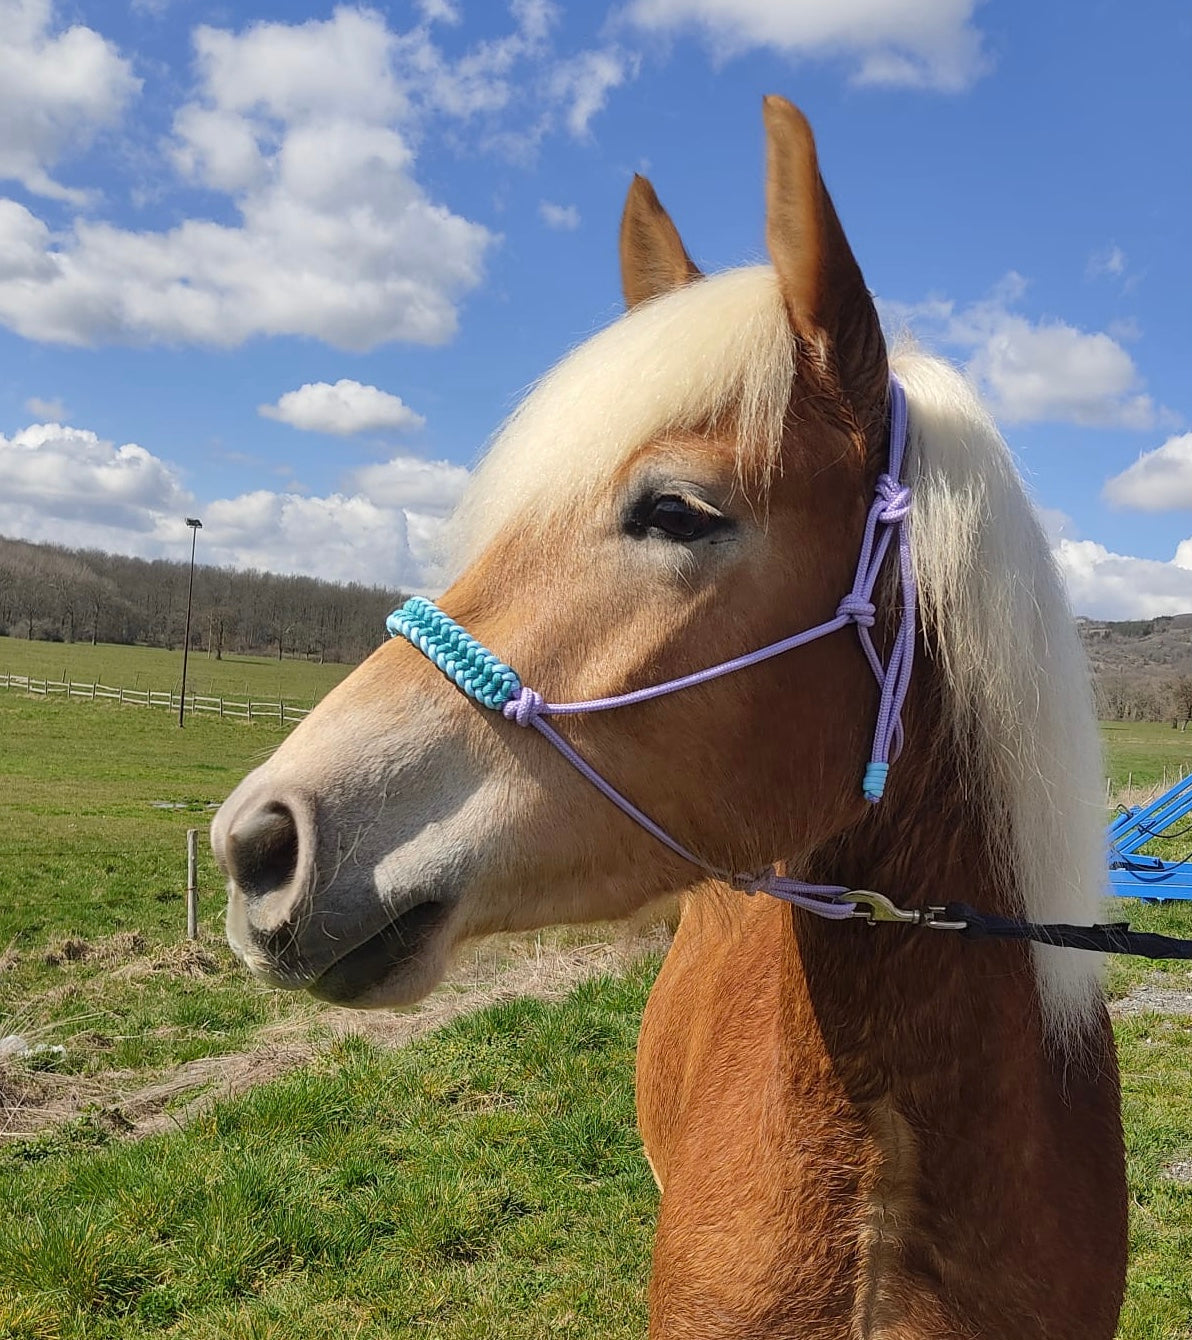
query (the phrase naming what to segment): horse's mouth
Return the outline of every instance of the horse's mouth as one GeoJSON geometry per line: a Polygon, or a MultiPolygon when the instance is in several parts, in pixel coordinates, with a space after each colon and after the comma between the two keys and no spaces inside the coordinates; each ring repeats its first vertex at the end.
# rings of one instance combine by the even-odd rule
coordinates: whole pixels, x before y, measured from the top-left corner
{"type": "Polygon", "coordinates": [[[407,909],[380,931],[349,952],[307,985],[307,990],[316,997],[338,1005],[369,1007],[410,1004],[424,996],[435,984],[441,971],[442,953],[433,953],[433,943],[449,918],[454,903],[430,898],[407,909]]]}

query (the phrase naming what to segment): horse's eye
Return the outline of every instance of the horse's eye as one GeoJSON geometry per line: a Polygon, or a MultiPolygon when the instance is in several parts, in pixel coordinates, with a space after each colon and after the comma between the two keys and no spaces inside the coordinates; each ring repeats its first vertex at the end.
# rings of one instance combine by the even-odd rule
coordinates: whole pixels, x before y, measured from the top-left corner
{"type": "Polygon", "coordinates": [[[634,510],[629,523],[630,531],[640,535],[652,530],[680,542],[691,542],[702,538],[727,525],[727,518],[709,507],[698,505],[691,500],[676,494],[662,494],[643,500],[634,510]]]}

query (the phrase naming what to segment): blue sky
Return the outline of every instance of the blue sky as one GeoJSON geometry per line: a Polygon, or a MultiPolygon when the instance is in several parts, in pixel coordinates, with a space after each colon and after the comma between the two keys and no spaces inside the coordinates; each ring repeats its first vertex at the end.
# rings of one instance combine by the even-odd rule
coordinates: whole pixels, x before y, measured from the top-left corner
{"type": "Polygon", "coordinates": [[[185,0],[0,0],[0,533],[143,554],[187,556],[186,513],[204,518],[199,555],[216,562],[434,589],[434,537],[479,449],[528,384],[572,345],[619,313],[615,229],[631,173],[647,172],[703,269],[763,259],[761,95],[779,91],[802,106],[816,130],[824,175],[884,317],[970,369],[1002,423],[1046,518],[1078,612],[1119,618],[1192,610],[1192,80],[1192,11],[1177,0],[1038,4],[1012,0],[625,0],[621,3],[437,0],[374,6],[185,0]]]}

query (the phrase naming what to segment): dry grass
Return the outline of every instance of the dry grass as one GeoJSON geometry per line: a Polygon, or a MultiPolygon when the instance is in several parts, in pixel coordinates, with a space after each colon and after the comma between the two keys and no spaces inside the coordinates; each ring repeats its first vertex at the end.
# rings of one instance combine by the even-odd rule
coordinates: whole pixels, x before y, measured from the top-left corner
{"type": "MultiPolygon", "coordinates": [[[[260,1029],[250,1047],[220,1055],[204,1056],[151,1075],[140,1069],[110,1070],[91,1075],[38,1072],[20,1055],[0,1061],[0,1137],[23,1138],[88,1115],[110,1134],[139,1139],[185,1123],[217,1103],[311,1062],[337,1040],[354,1036],[384,1048],[398,1047],[439,1028],[463,1014],[517,998],[560,999],[582,981],[621,970],[645,955],[664,951],[670,935],[663,923],[633,933],[613,934],[609,940],[568,945],[544,943],[543,937],[493,937],[467,955],[439,990],[412,1010],[364,1012],[309,1001],[308,1008],[260,1029]]],[[[70,952],[56,951],[64,961],[111,963],[110,976],[126,980],[163,973],[201,977],[220,970],[216,958],[197,941],[148,951],[139,936],[120,935],[90,946],[76,940],[70,952]]]]}

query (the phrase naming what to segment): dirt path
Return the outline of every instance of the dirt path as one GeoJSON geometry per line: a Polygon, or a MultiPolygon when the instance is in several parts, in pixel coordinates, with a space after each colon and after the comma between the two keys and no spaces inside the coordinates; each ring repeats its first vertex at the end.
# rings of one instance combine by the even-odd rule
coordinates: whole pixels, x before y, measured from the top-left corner
{"type": "Polygon", "coordinates": [[[397,1047],[438,1028],[459,1016],[514,997],[561,998],[583,980],[620,970],[647,953],[664,951],[669,940],[665,931],[657,930],[619,942],[568,948],[528,947],[508,960],[495,974],[479,980],[474,970],[463,966],[425,1002],[411,1010],[364,1012],[312,1003],[309,1014],[262,1031],[259,1044],[250,1050],[191,1061],[146,1083],[145,1072],[108,1072],[92,1077],[38,1072],[18,1063],[0,1063],[0,1138],[26,1137],[86,1115],[121,1137],[139,1139],[186,1123],[216,1103],[307,1064],[327,1049],[330,1040],[352,1033],[384,1047],[397,1047]]]}
{"type": "Polygon", "coordinates": [[[1167,974],[1160,975],[1135,987],[1125,996],[1109,1003],[1109,1014],[1115,1019],[1147,1013],[1170,1015],[1192,1015],[1192,973],[1183,975],[1167,974]]]}

